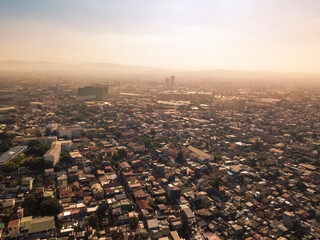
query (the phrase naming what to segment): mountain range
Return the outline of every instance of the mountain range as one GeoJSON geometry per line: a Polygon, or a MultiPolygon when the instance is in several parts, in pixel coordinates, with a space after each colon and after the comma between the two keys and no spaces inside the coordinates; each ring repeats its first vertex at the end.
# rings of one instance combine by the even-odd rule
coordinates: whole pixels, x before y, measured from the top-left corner
{"type": "Polygon", "coordinates": [[[0,61],[0,72],[35,73],[60,74],[73,75],[89,76],[93,77],[96,76],[115,77],[120,79],[129,77],[134,78],[158,78],[163,79],[168,76],[175,75],[177,79],[192,80],[271,80],[301,80],[305,79],[316,81],[320,80],[320,74],[303,73],[295,72],[283,72],[261,71],[250,71],[228,70],[219,69],[211,70],[202,70],[196,71],[180,70],[168,68],[162,68],[127,65],[108,63],[71,63],[49,62],[10,61],[0,61]]]}

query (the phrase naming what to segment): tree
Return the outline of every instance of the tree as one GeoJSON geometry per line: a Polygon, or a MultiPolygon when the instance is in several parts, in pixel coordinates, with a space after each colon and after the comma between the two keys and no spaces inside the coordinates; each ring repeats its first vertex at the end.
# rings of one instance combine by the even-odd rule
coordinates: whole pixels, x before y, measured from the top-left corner
{"type": "Polygon", "coordinates": [[[297,181],[296,187],[301,191],[305,191],[307,188],[306,184],[300,181],[298,183],[297,181]]]}
{"type": "Polygon", "coordinates": [[[11,209],[7,211],[6,210],[4,217],[3,216],[3,221],[6,225],[12,218],[13,214],[13,210],[11,209]]]}
{"type": "Polygon", "coordinates": [[[38,144],[33,143],[31,147],[29,147],[26,151],[26,155],[35,155],[39,157],[41,157],[50,149],[50,145],[46,143],[41,143],[43,144],[36,143],[38,144]],[[34,144],[36,145],[33,145],[34,144]]]}
{"type": "Polygon", "coordinates": [[[143,136],[141,137],[139,137],[138,142],[141,143],[145,144],[146,149],[147,148],[151,148],[152,147],[151,140],[149,137],[143,136]]]}
{"type": "Polygon", "coordinates": [[[118,161],[120,157],[119,156],[118,152],[114,152],[112,156],[112,158],[114,161],[118,161]]]}
{"type": "Polygon", "coordinates": [[[208,183],[213,187],[218,189],[220,186],[220,178],[218,178],[220,177],[216,178],[213,180],[208,183]]]}
{"type": "Polygon", "coordinates": [[[7,152],[5,151],[9,150],[10,146],[8,142],[2,142],[0,145],[0,152],[7,152]]]}
{"type": "Polygon", "coordinates": [[[7,161],[9,162],[4,163],[1,168],[2,171],[6,173],[10,173],[15,171],[18,170],[19,166],[17,164],[12,161],[7,161]]]}
{"type": "Polygon", "coordinates": [[[222,159],[221,155],[215,155],[214,157],[214,161],[218,162],[222,161],[222,159]]]}
{"type": "Polygon", "coordinates": [[[16,179],[10,183],[10,187],[15,188],[17,186],[22,184],[21,179],[16,179]]]}
{"type": "Polygon", "coordinates": [[[154,199],[156,200],[155,201],[154,200],[155,204],[159,205],[157,204],[163,204],[166,202],[164,200],[158,197],[154,199]]]}
{"type": "Polygon", "coordinates": [[[44,161],[44,169],[54,168],[53,167],[53,163],[49,161],[44,161]]]}
{"type": "Polygon", "coordinates": [[[176,160],[178,162],[183,162],[184,158],[183,152],[181,151],[179,151],[177,155],[176,160]]]}
{"type": "Polygon", "coordinates": [[[100,158],[96,157],[92,159],[91,162],[93,166],[97,169],[100,169],[100,165],[102,161],[101,160],[100,158]]]}
{"type": "Polygon", "coordinates": [[[318,158],[317,160],[313,160],[311,164],[315,166],[320,166],[320,161],[318,158]]]}
{"type": "Polygon", "coordinates": [[[21,154],[18,155],[20,156],[17,156],[10,160],[12,162],[13,162],[19,166],[20,166],[22,161],[25,156],[22,152],[21,154]]]}
{"type": "Polygon", "coordinates": [[[38,206],[38,202],[36,198],[33,194],[28,194],[24,199],[24,205],[23,203],[24,208],[24,212],[25,216],[35,215],[38,211],[37,206],[38,206]]]}
{"type": "Polygon", "coordinates": [[[150,206],[151,208],[152,206],[153,210],[157,210],[158,208],[157,204],[153,201],[151,200],[149,200],[148,203],[150,206]]]}
{"type": "Polygon", "coordinates": [[[70,161],[70,157],[68,153],[64,152],[62,152],[60,156],[60,161],[65,162],[69,162],[70,161]]]}
{"type": "Polygon", "coordinates": [[[252,144],[251,149],[253,151],[260,151],[262,149],[263,145],[263,143],[258,141],[257,141],[252,144]]]}
{"type": "Polygon", "coordinates": [[[135,216],[131,217],[129,219],[129,225],[132,230],[136,229],[136,227],[137,227],[139,223],[139,219],[135,216]]]}
{"type": "Polygon", "coordinates": [[[191,227],[189,225],[188,219],[184,218],[182,220],[182,227],[181,232],[182,230],[182,236],[183,234],[184,238],[189,239],[191,235],[191,227]]]}
{"type": "Polygon", "coordinates": [[[87,223],[94,228],[96,228],[98,225],[98,218],[96,214],[94,213],[90,214],[87,218],[87,223]]]}
{"type": "Polygon", "coordinates": [[[59,162],[54,166],[54,172],[58,172],[61,171],[62,167],[61,169],[61,166],[59,162]]]}
{"type": "Polygon", "coordinates": [[[108,209],[108,206],[106,202],[104,200],[99,206],[97,210],[97,215],[99,219],[102,219],[105,215],[106,217],[106,213],[108,209]]]}
{"type": "Polygon", "coordinates": [[[28,167],[29,167],[29,169],[33,171],[42,170],[44,169],[44,159],[41,157],[35,157],[37,158],[33,158],[29,160],[24,164],[28,167]]]}
{"type": "Polygon", "coordinates": [[[251,167],[255,167],[257,165],[257,161],[254,159],[252,158],[248,160],[248,165],[251,167]]]}
{"type": "Polygon", "coordinates": [[[127,157],[127,153],[125,149],[123,148],[122,148],[118,150],[118,154],[120,159],[126,158],[127,157]]]}
{"type": "Polygon", "coordinates": [[[28,147],[31,148],[31,147],[41,144],[38,142],[39,141],[33,140],[28,143],[28,147]]]}
{"type": "Polygon", "coordinates": [[[111,233],[111,239],[114,240],[122,240],[124,239],[124,235],[122,231],[113,230],[111,233]]]}
{"type": "Polygon", "coordinates": [[[63,208],[62,206],[57,199],[53,198],[54,199],[44,200],[40,205],[40,210],[43,215],[56,215],[61,212],[63,208]]]}
{"type": "Polygon", "coordinates": [[[155,148],[160,148],[162,146],[160,142],[159,141],[155,141],[152,143],[152,147],[155,148]]]}
{"type": "Polygon", "coordinates": [[[120,138],[122,134],[118,129],[114,131],[113,134],[118,138],[120,138]]]}

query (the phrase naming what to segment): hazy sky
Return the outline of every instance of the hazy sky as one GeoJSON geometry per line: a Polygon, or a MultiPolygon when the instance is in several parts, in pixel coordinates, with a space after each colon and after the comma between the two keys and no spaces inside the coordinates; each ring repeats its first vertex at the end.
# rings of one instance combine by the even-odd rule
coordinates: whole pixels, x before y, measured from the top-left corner
{"type": "Polygon", "coordinates": [[[172,0],[9,0],[0,0],[0,60],[56,61],[63,62],[105,62],[136,65],[192,69],[225,69],[320,72],[320,0],[172,0]]]}

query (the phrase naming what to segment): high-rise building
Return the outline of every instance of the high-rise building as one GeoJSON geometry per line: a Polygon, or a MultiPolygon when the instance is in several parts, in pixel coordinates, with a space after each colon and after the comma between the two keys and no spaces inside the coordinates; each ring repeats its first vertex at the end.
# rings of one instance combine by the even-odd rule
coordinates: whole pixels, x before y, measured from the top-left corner
{"type": "Polygon", "coordinates": [[[166,89],[169,90],[173,91],[173,90],[175,83],[175,76],[173,75],[169,76],[171,77],[166,77],[164,82],[165,84],[166,89]]]}
{"type": "Polygon", "coordinates": [[[171,86],[174,86],[175,84],[175,77],[176,76],[172,75],[171,74],[170,81],[171,86]]]}
{"type": "Polygon", "coordinates": [[[89,98],[103,99],[107,97],[108,93],[108,86],[84,86],[86,87],[78,88],[78,96],[82,97],[89,98]]]}

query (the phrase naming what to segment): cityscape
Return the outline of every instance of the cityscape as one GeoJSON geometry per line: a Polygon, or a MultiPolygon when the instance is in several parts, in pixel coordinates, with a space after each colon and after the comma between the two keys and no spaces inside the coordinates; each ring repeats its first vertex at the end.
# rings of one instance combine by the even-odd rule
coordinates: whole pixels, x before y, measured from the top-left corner
{"type": "MultiPolygon", "coordinates": [[[[223,53],[212,54],[210,46],[200,46],[207,33],[220,28],[213,23],[221,24],[226,41],[230,33],[237,33],[236,28],[229,29],[229,17],[220,15],[221,22],[212,22],[211,13],[227,12],[237,20],[239,12],[235,13],[232,6],[242,10],[241,19],[251,26],[252,9],[256,10],[262,18],[270,21],[269,10],[274,8],[275,14],[283,10],[283,19],[299,16],[300,25],[292,27],[298,31],[301,27],[320,26],[320,6],[317,1],[273,1],[268,2],[238,1],[200,1],[199,5],[189,1],[182,3],[178,1],[155,3],[139,0],[136,7],[132,2],[93,1],[89,3],[84,1],[29,1],[0,2],[0,35],[5,35],[0,50],[0,239],[52,239],[71,240],[75,239],[130,240],[146,239],[171,240],[320,240],[320,95],[319,46],[314,45],[313,51],[298,52],[297,46],[312,47],[316,42],[320,28],[314,31],[314,37],[307,35],[297,43],[292,40],[297,56],[290,55],[290,42],[286,41],[283,53],[288,57],[282,62],[276,57],[268,61],[268,54],[274,54],[257,35],[263,50],[252,57],[249,49],[247,58],[238,61],[236,56],[224,60],[223,53]],[[181,30],[181,38],[188,32],[194,56],[185,42],[175,46],[165,40],[164,25],[167,31],[181,30]],[[68,36],[70,28],[75,33],[81,29],[82,38],[68,36]],[[184,14],[174,22],[175,8],[179,8],[184,14]],[[223,67],[210,60],[213,55],[220,59],[223,67]],[[170,55],[165,55],[170,48],[178,50],[170,55]],[[195,28],[200,36],[192,39],[195,28]],[[9,21],[13,28],[4,29],[9,21]],[[205,14],[205,21],[196,19],[205,14]],[[111,48],[99,48],[99,44],[105,45],[111,48]],[[25,22],[26,29],[22,27],[20,20],[25,22]],[[144,47],[135,48],[138,43],[144,47]],[[118,38],[113,42],[114,33],[118,38]]],[[[288,35],[291,26],[284,21],[279,24],[288,35]]],[[[238,44],[236,54],[244,54],[238,44]]],[[[244,33],[252,28],[241,27],[244,33]]],[[[251,36],[242,36],[246,42],[251,36]]]]}

